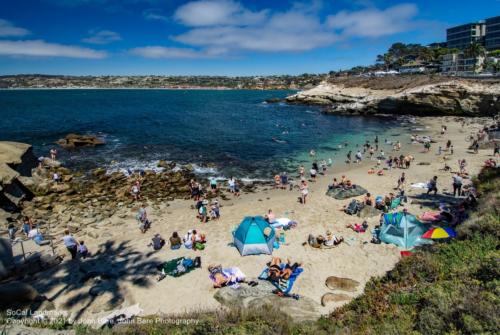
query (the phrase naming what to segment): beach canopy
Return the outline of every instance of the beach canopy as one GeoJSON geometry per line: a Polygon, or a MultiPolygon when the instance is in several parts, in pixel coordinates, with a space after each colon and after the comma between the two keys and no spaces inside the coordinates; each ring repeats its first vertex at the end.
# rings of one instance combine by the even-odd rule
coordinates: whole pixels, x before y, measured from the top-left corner
{"type": "Polygon", "coordinates": [[[396,213],[390,213],[384,214],[384,221],[379,234],[379,238],[382,242],[394,244],[405,249],[411,249],[420,245],[433,243],[431,241],[422,237],[422,236],[427,230],[426,226],[413,215],[403,212],[398,212],[396,213]]]}
{"type": "Polygon", "coordinates": [[[441,239],[452,238],[456,237],[456,233],[452,228],[446,227],[436,227],[430,229],[425,233],[421,236],[424,238],[431,239],[441,239]]]}
{"type": "Polygon", "coordinates": [[[274,241],[275,241],[275,231],[262,216],[258,216],[254,217],[245,217],[233,234],[234,240],[234,244],[242,256],[262,254],[272,254],[274,241]]]}

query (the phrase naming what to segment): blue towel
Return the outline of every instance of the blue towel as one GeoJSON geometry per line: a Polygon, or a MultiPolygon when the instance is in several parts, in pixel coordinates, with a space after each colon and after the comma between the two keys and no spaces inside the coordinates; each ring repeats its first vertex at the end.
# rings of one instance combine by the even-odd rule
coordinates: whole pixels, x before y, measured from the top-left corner
{"type": "MultiPolygon", "coordinates": [[[[286,287],[281,286],[279,282],[271,281],[273,285],[274,285],[281,291],[286,295],[289,294],[293,287],[294,283],[299,275],[304,271],[302,267],[297,267],[292,273],[286,284],[286,287]]],[[[259,277],[258,278],[262,280],[268,280],[268,267],[266,267],[261,273],[259,277]]],[[[280,267],[282,271],[285,267],[285,264],[281,264],[280,267]]]]}

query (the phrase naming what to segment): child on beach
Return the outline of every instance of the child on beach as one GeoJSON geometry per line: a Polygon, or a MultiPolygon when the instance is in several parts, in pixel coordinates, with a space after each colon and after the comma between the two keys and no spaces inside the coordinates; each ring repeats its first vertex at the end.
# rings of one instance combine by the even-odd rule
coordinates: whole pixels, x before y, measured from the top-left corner
{"type": "Polygon", "coordinates": [[[85,260],[89,253],[87,248],[85,244],[84,245],[84,241],[80,241],[80,243],[78,247],[78,252],[80,256],[85,260]]]}
{"type": "Polygon", "coordinates": [[[176,250],[180,248],[182,244],[182,241],[177,232],[173,232],[171,237],[169,238],[170,248],[172,250],[176,250]]]}
{"type": "Polygon", "coordinates": [[[218,220],[220,217],[220,211],[219,204],[217,200],[216,200],[212,203],[210,213],[211,215],[211,219],[214,220],[218,220]]]}

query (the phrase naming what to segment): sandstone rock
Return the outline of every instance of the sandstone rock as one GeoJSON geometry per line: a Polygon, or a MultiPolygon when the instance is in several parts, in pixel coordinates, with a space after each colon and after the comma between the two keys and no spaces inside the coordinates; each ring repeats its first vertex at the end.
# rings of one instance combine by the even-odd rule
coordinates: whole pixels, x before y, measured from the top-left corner
{"type": "Polygon", "coordinates": [[[363,218],[367,218],[376,216],[380,216],[383,212],[371,206],[364,206],[357,214],[358,217],[363,218]]]}
{"type": "Polygon", "coordinates": [[[4,304],[4,306],[8,306],[17,303],[23,303],[28,302],[41,301],[45,299],[41,296],[35,288],[28,284],[17,281],[13,281],[5,284],[0,284],[0,297],[2,297],[0,304],[4,304]]]}
{"type": "Polygon", "coordinates": [[[270,282],[266,281],[258,280],[259,285],[253,287],[243,284],[237,289],[233,289],[229,287],[225,287],[220,289],[215,293],[214,298],[219,302],[227,307],[244,308],[260,308],[266,305],[269,305],[291,317],[292,320],[297,322],[309,320],[317,320],[321,315],[319,308],[319,304],[311,299],[306,297],[301,297],[297,300],[290,298],[286,298],[280,297],[272,293],[275,288],[270,282]]]}
{"type": "Polygon", "coordinates": [[[62,147],[68,149],[72,149],[82,147],[92,147],[105,144],[105,142],[101,139],[96,136],[92,135],[68,134],[65,138],[58,140],[56,143],[62,147]]]}
{"type": "Polygon", "coordinates": [[[363,195],[367,193],[367,190],[362,187],[358,185],[355,186],[357,187],[345,190],[341,188],[337,188],[333,189],[327,191],[326,195],[330,196],[336,199],[341,200],[359,196],[363,195]]]}

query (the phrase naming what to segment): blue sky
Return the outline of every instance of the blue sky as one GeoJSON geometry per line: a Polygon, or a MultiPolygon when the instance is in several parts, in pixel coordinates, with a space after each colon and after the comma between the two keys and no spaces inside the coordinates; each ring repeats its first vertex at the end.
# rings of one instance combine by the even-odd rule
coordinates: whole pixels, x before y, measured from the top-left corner
{"type": "Polygon", "coordinates": [[[411,1],[373,0],[325,0],[297,1],[275,0],[207,0],[189,1],[167,0],[1,0],[0,5],[0,74],[42,73],[48,74],[95,75],[138,75],[143,74],[166,75],[254,75],[320,73],[373,63],[377,54],[382,53],[395,41],[426,44],[445,40],[445,29],[450,26],[500,15],[500,0],[429,0],[411,1]]]}

